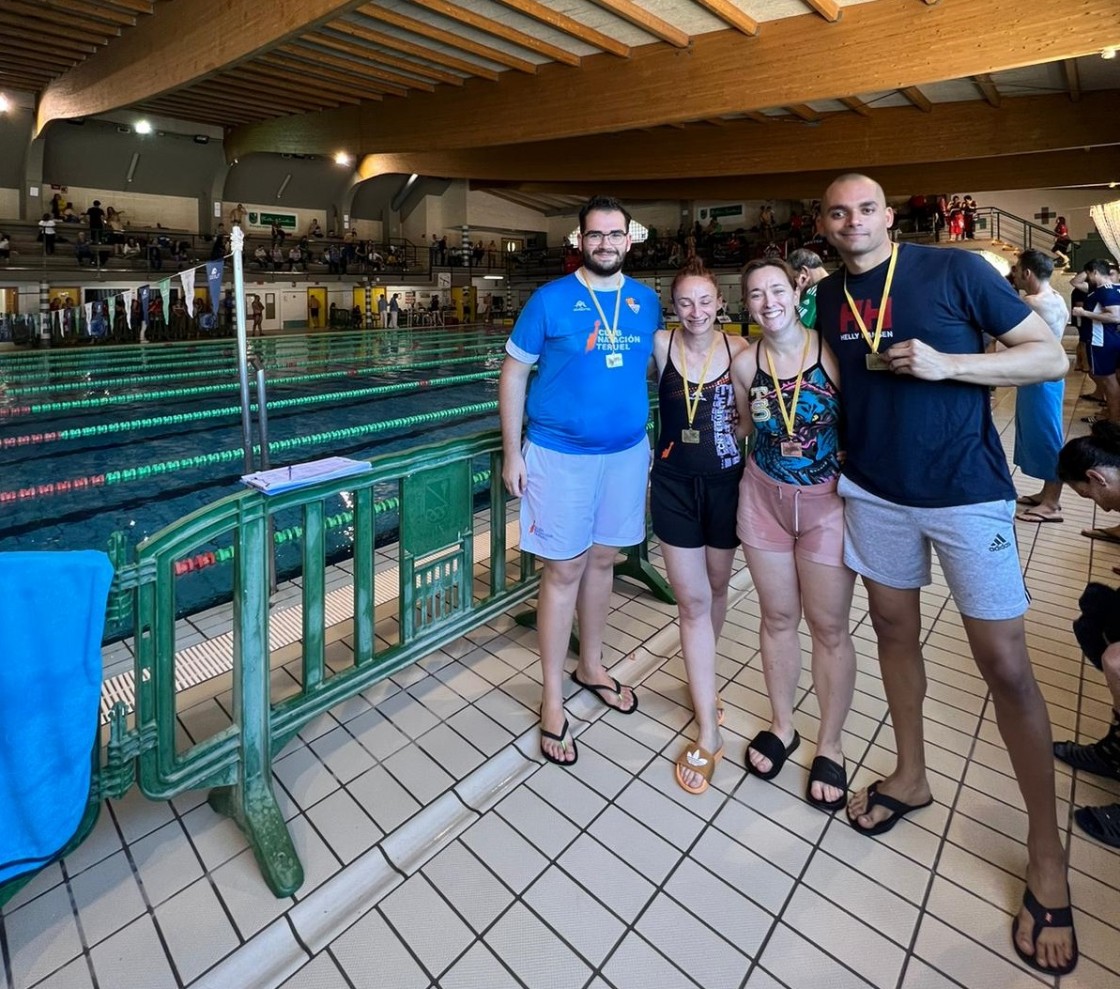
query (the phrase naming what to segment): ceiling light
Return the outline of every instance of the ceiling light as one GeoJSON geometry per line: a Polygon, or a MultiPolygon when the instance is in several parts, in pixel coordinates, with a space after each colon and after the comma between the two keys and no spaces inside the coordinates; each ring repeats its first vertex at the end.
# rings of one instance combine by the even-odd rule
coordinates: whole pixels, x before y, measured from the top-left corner
{"type": "Polygon", "coordinates": [[[11,106],[11,102],[6,95],[0,93],[0,113],[4,113],[10,110],[11,106]]]}
{"type": "Polygon", "coordinates": [[[342,166],[349,166],[352,162],[352,157],[345,152],[340,151],[335,154],[334,159],[335,163],[342,166]]]}
{"type": "Polygon", "coordinates": [[[209,143],[210,137],[204,134],[197,134],[193,136],[193,142],[204,145],[209,143]]]}
{"type": "Polygon", "coordinates": [[[1102,59],[1109,60],[1116,58],[1117,52],[1116,48],[1109,47],[1103,49],[1101,53],[1102,59]]]}
{"type": "Polygon", "coordinates": [[[153,129],[151,123],[145,119],[141,119],[135,123],[134,128],[135,132],[142,135],[151,134],[153,129]]]}
{"type": "Polygon", "coordinates": [[[504,276],[491,274],[483,276],[483,280],[502,280],[504,276]]]}

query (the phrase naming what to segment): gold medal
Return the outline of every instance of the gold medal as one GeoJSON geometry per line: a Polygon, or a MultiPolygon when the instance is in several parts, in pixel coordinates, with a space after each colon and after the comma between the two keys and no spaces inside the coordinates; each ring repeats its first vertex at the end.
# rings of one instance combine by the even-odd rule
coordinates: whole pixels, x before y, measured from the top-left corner
{"type": "Polygon", "coordinates": [[[802,458],[804,454],[803,448],[800,443],[793,441],[782,441],[780,445],[781,456],[789,458],[802,458]]]}
{"type": "Polygon", "coordinates": [[[865,360],[867,370],[872,371],[890,370],[890,366],[879,352],[881,338],[898,256],[898,243],[892,245],[890,260],[886,275],[883,294],[879,304],[874,335],[870,333],[847,287],[847,269],[844,273],[844,292],[847,304],[855,322],[870,351],[865,360]]]}
{"type": "Polygon", "coordinates": [[[699,444],[701,438],[699,429],[684,428],[681,432],[681,439],[682,443],[693,444],[699,444]]]}
{"type": "Polygon", "coordinates": [[[865,358],[865,364],[868,371],[890,371],[890,365],[884,355],[876,352],[869,352],[865,358]]]}

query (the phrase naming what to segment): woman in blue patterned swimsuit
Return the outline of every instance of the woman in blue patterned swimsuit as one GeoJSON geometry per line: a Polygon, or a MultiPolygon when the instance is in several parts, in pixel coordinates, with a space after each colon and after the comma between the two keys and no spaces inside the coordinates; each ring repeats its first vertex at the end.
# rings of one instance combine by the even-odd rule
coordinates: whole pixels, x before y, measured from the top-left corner
{"type": "Polygon", "coordinates": [[[765,259],[749,263],[743,274],[743,295],[752,317],[762,328],[762,339],[733,362],[732,379],[740,412],[740,428],[756,437],[745,468],[739,496],[738,531],[759,597],[762,619],[760,635],[763,669],[773,714],[769,728],[758,733],[748,746],[748,769],[765,780],[774,778],[801,741],[793,721],[801,661],[798,627],[803,613],[812,636],[812,675],[821,720],[806,795],[811,804],[829,812],[845,805],[847,782],[841,734],[853,695],[856,662],[848,624],[855,575],[843,564],[843,504],[836,490],[840,470],[838,369],[835,358],[818,334],[798,321],[796,275],[783,260],[765,259]]]}
{"type": "Polygon", "coordinates": [[[717,708],[715,653],[727,606],[728,584],[737,546],[736,503],[743,462],[737,430],[737,407],[729,376],[733,358],[748,347],[743,337],[724,335],[715,322],[721,298],[715,277],[694,257],[676,274],[670,291],[681,328],[655,333],[653,354],[657,365],[660,427],[651,476],[650,508],[654,533],[659,539],[680,614],[680,638],[698,730],[696,744],[687,746],[678,758],[675,771],[678,784],[692,794],[704,793],[723,751],[717,708]]]}

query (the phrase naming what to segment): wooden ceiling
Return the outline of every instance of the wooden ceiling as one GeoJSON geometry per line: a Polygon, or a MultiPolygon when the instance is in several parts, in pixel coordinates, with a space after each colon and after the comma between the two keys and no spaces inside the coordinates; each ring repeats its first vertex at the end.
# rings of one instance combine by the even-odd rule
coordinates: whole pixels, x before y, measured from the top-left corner
{"type": "Polygon", "coordinates": [[[697,183],[777,176],[840,168],[912,168],[945,160],[960,168],[1000,157],[1086,148],[1079,173],[1119,179],[1120,59],[1103,60],[1101,50],[1120,45],[1120,1],[1064,0],[1055,31],[1055,8],[1008,0],[468,0],[265,0],[4,0],[0,5],[0,88],[32,89],[38,98],[38,124],[126,109],[224,126],[229,158],[259,152],[356,155],[363,178],[394,171],[466,178],[516,194],[569,196],[589,183],[655,183],[686,198],[697,183]]]}

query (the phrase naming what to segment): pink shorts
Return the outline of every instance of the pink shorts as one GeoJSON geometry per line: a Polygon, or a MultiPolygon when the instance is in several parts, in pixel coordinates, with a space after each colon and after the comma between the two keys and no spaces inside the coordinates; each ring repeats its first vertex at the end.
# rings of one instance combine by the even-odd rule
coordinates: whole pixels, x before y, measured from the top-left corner
{"type": "Polygon", "coordinates": [[[843,567],[844,519],[843,501],[837,493],[838,478],[818,485],[802,486],[778,482],[768,476],[757,466],[752,458],[748,458],[740,486],[736,533],[744,546],[763,551],[793,553],[799,558],[824,565],[843,567]]]}

